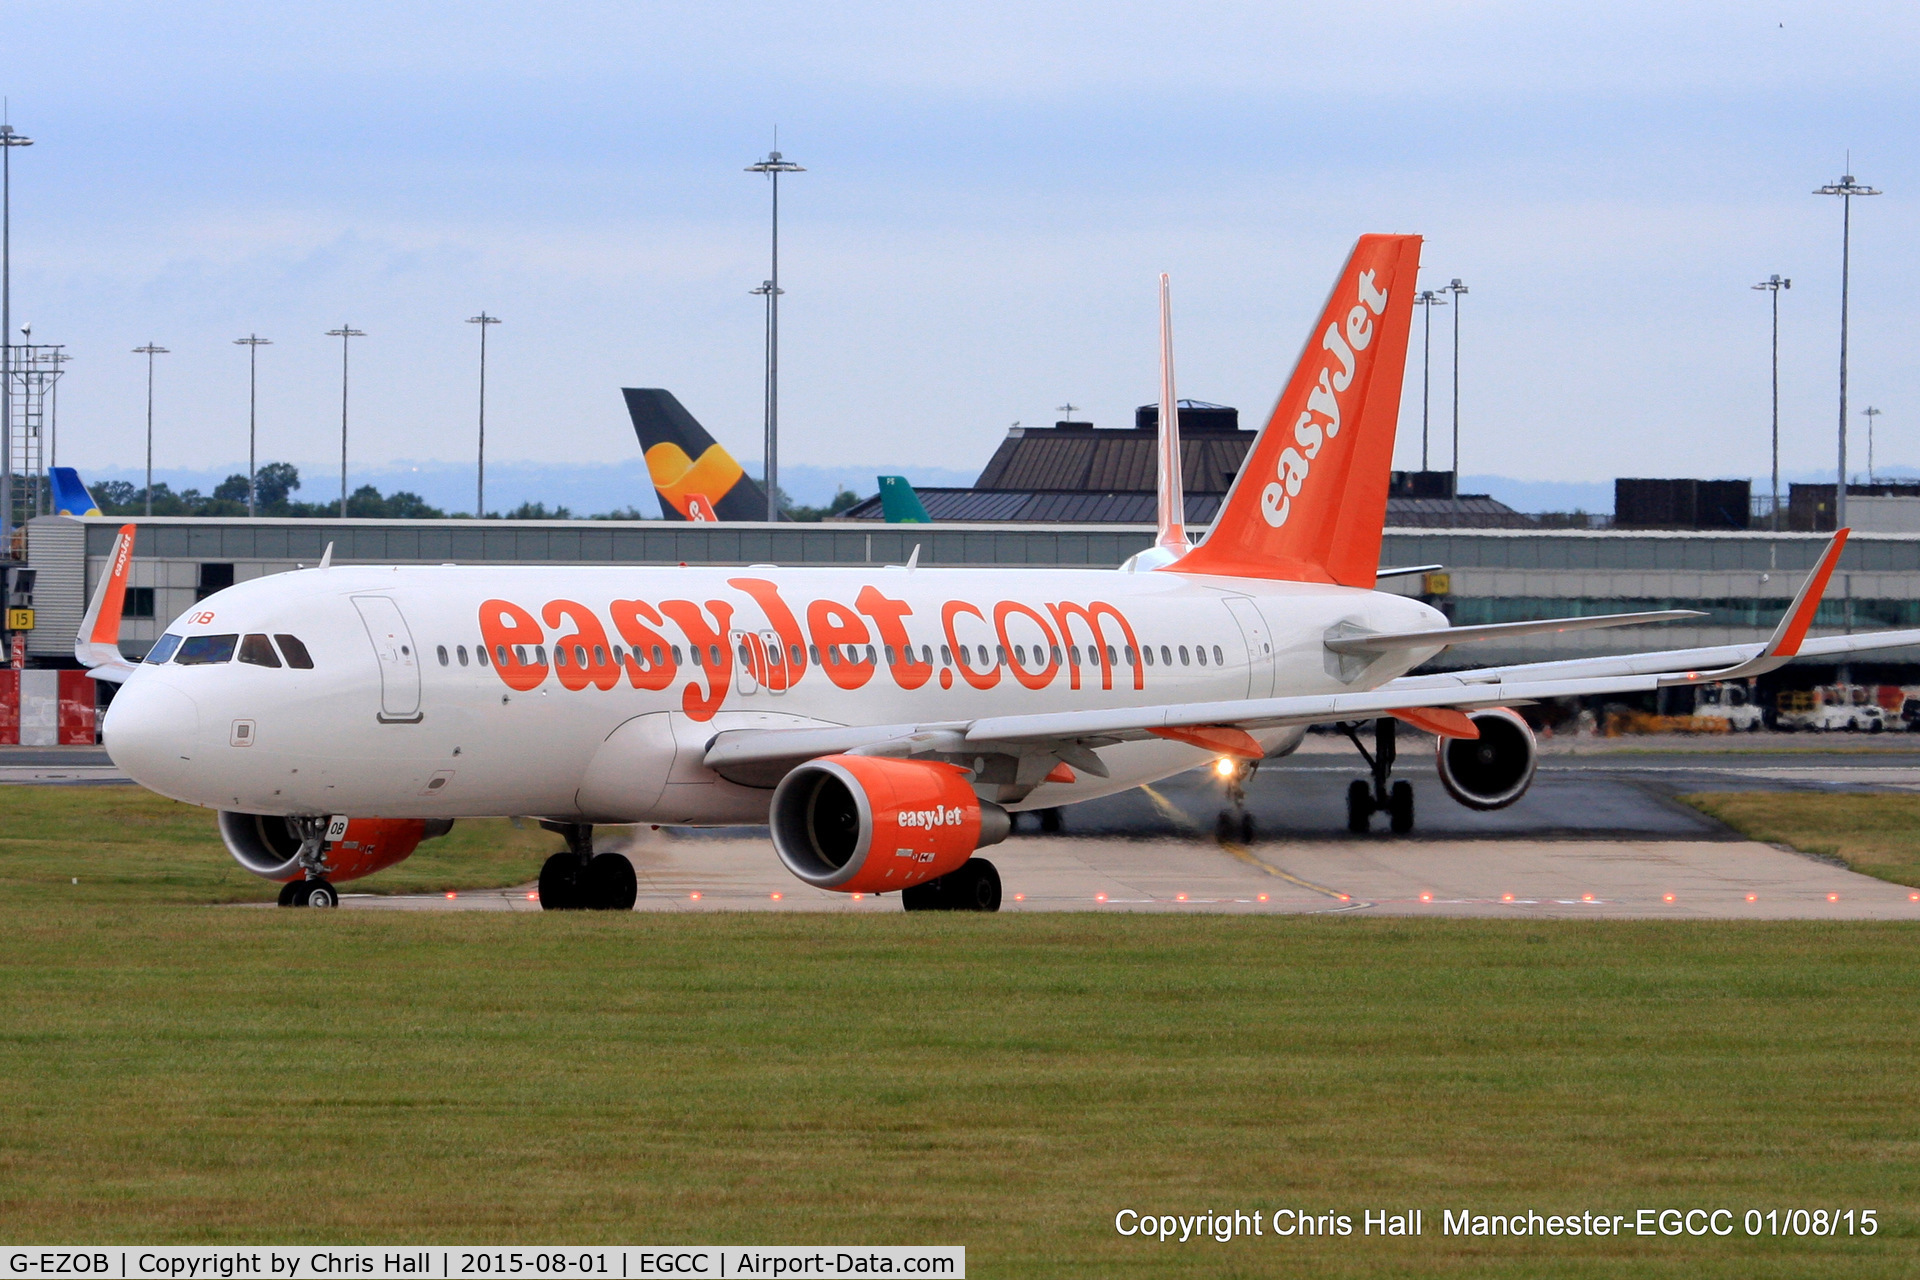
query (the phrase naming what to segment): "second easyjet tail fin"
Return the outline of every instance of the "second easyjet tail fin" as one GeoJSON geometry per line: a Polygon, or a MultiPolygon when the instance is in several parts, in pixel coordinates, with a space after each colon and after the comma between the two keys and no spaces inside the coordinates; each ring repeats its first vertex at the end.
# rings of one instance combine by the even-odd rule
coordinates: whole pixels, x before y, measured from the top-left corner
{"type": "Polygon", "coordinates": [[[107,570],[96,587],[75,639],[74,657],[89,669],[93,678],[122,683],[135,669],[118,648],[125,593],[137,530],[136,525],[128,524],[120,529],[108,561],[107,570]]]}
{"type": "Polygon", "coordinates": [[[1301,581],[1373,587],[1378,566],[1421,240],[1413,235],[1366,235],[1358,241],[1274,411],[1250,451],[1205,542],[1163,571],[1301,581]]]}

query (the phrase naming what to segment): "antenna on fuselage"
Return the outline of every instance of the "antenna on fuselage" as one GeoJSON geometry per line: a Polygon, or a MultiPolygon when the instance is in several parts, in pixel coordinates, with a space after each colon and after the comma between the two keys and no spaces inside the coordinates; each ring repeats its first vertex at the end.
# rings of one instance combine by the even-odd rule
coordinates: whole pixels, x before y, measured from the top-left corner
{"type": "Polygon", "coordinates": [[[1184,525],[1184,489],[1173,355],[1169,275],[1161,272],[1160,279],[1161,341],[1160,364],[1161,383],[1158,429],[1159,464],[1157,482],[1158,529],[1155,546],[1172,552],[1174,556],[1184,555],[1190,547],[1184,525]]]}
{"type": "Polygon", "coordinates": [[[326,546],[317,567],[322,570],[326,570],[330,567],[331,559],[333,553],[334,543],[329,541],[326,546]]]}

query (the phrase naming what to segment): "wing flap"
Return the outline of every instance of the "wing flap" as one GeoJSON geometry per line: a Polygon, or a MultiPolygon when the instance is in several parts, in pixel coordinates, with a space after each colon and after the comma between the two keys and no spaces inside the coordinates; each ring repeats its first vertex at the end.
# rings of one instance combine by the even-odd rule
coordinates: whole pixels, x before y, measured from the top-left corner
{"type": "Polygon", "coordinates": [[[1525,621],[1519,622],[1428,629],[1393,633],[1329,633],[1324,646],[1336,654],[1365,656],[1405,650],[1442,648],[1457,644],[1543,634],[1631,626],[1707,616],[1701,611],[1677,609],[1525,621]]]}

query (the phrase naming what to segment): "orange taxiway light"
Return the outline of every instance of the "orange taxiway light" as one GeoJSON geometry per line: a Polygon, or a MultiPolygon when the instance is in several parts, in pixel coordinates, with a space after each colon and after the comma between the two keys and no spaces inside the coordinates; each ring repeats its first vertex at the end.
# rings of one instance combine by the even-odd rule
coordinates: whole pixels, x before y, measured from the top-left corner
{"type": "Polygon", "coordinates": [[[1512,903],[1515,899],[1513,894],[1510,893],[1502,895],[1502,903],[1512,903]]]}
{"type": "Polygon", "coordinates": [[[1920,902],[1920,893],[1913,893],[1909,895],[1909,901],[1920,902]]]}
{"type": "Polygon", "coordinates": [[[1671,893],[1664,894],[1663,900],[1667,903],[1672,903],[1676,900],[1675,895],[1671,893]]]}
{"type": "Polygon", "coordinates": [[[1750,893],[1746,895],[1746,902],[1752,903],[1757,901],[1757,895],[1750,893]]]}
{"type": "Polygon", "coordinates": [[[698,892],[692,892],[690,895],[690,900],[697,901],[701,899],[702,895],[698,892]]]}
{"type": "Polygon", "coordinates": [[[1013,899],[1017,902],[1023,902],[1025,898],[1024,893],[1016,893],[1013,899]]]}
{"type": "Polygon", "coordinates": [[[1258,895],[1257,896],[1257,900],[1261,902],[1267,902],[1269,899],[1269,895],[1263,893],[1258,895]]]}
{"type": "Polygon", "coordinates": [[[1107,902],[1107,895],[1102,893],[1096,895],[1096,902],[1103,903],[1107,902]]]}
{"type": "Polygon", "coordinates": [[[770,894],[770,899],[774,901],[778,901],[782,900],[783,896],[780,892],[775,892],[770,894]]]}
{"type": "Polygon", "coordinates": [[[1344,902],[1346,901],[1350,901],[1349,895],[1341,894],[1337,895],[1337,899],[1344,902]]]}
{"type": "Polygon", "coordinates": [[[1588,903],[1592,903],[1595,897],[1591,894],[1582,894],[1582,901],[1588,903]]]}
{"type": "Polygon", "coordinates": [[[1422,893],[1420,896],[1420,901],[1428,903],[1432,902],[1432,897],[1431,893],[1422,893]]]}
{"type": "Polygon", "coordinates": [[[537,891],[529,892],[526,896],[529,901],[539,901],[539,895],[537,891]]]}
{"type": "Polygon", "coordinates": [[[449,900],[453,900],[457,898],[457,892],[449,891],[445,894],[445,898],[449,900]]]}
{"type": "Polygon", "coordinates": [[[1831,903],[1837,902],[1839,897],[1838,893],[1829,893],[1827,896],[1827,900],[1831,903]]]}
{"type": "Polygon", "coordinates": [[[1188,895],[1184,893],[1176,894],[1176,901],[1183,902],[1188,901],[1188,895]]]}

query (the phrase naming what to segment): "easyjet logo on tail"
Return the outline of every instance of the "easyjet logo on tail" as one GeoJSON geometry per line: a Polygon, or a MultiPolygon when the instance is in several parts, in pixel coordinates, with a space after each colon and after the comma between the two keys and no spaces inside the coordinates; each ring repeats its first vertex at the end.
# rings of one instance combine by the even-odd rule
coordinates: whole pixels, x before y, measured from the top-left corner
{"type": "Polygon", "coordinates": [[[1293,427],[1293,443],[1282,450],[1278,461],[1277,478],[1267,484],[1261,492],[1261,510],[1268,524],[1276,528],[1285,524],[1291,512],[1292,499],[1299,494],[1325,441],[1340,435],[1342,396],[1353,383],[1357,353],[1368,349],[1374,334],[1374,318],[1384,313],[1389,295],[1375,287],[1375,271],[1362,271],[1358,281],[1358,301],[1349,310],[1343,322],[1330,322],[1321,340],[1321,347],[1330,356],[1293,427]]]}

